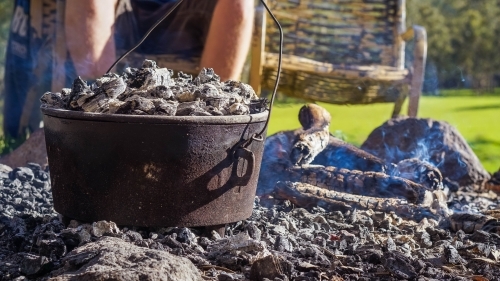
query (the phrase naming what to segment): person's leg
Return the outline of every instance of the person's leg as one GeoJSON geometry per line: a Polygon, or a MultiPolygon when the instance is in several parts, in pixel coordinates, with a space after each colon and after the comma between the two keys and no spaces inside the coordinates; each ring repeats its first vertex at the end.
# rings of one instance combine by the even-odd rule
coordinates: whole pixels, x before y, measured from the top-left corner
{"type": "Polygon", "coordinates": [[[254,15],[254,0],[218,0],[212,18],[209,31],[201,60],[201,67],[211,67],[220,76],[222,80],[240,80],[241,72],[247,56],[251,40],[254,15]]]}
{"type": "Polygon", "coordinates": [[[86,79],[94,79],[102,76],[113,63],[115,60],[115,46],[113,37],[115,16],[115,11],[117,0],[67,0],[65,8],[65,29],[66,43],[74,66],[78,75],[86,79]]]}

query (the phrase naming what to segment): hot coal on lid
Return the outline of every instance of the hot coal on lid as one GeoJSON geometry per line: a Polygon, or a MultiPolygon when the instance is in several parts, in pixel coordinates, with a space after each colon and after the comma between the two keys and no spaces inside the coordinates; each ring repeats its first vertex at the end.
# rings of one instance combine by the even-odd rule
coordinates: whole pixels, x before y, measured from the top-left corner
{"type": "Polygon", "coordinates": [[[195,79],[191,75],[180,72],[175,78],[172,70],[158,67],[155,61],[145,60],[140,69],[128,68],[120,75],[113,73],[106,74],[90,85],[80,77],[75,79],[71,89],[65,88],[60,92],[47,92],[41,97],[42,106],[63,109],[95,113],[112,114],[146,115],[183,116],[208,116],[245,115],[263,112],[269,108],[266,98],[259,98],[251,86],[242,82],[229,80],[221,82],[219,76],[210,68],[203,68],[195,79]]]}

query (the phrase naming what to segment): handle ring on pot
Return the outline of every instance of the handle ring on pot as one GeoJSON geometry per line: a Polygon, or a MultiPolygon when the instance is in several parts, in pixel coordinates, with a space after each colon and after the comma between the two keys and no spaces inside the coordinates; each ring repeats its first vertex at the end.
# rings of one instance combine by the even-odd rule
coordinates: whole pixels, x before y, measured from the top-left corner
{"type": "Polygon", "coordinates": [[[240,147],[235,150],[233,161],[233,166],[231,178],[234,184],[241,186],[246,186],[250,180],[253,173],[255,169],[255,157],[253,152],[244,147],[240,147]],[[240,159],[247,160],[248,166],[246,170],[242,176],[238,176],[238,170],[240,159]]]}

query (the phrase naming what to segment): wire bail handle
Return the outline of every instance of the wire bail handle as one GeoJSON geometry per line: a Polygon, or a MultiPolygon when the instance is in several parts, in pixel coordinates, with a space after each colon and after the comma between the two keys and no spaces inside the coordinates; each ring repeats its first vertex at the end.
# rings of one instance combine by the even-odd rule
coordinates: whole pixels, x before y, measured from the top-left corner
{"type": "MultiPolygon", "coordinates": [[[[282,28],[280,24],[272,12],[267,5],[265,0],[259,0],[263,5],[276,24],[279,30],[280,37],[279,44],[279,52],[278,69],[275,84],[271,98],[270,103],[269,109],[269,113],[264,126],[262,130],[258,133],[253,135],[247,140],[242,143],[240,147],[247,147],[254,141],[263,141],[263,135],[267,128],[269,124],[270,119],[275,98],[280,79],[282,64],[283,42],[283,32],[282,28]]],[[[111,66],[106,73],[106,74],[110,72],[121,60],[132,52],[141,45],[154,29],[170,15],[184,0],[178,0],[167,12],[167,13],[154,24],[150,28],[145,34],[139,41],[139,42],[119,57],[111,66]]]]}

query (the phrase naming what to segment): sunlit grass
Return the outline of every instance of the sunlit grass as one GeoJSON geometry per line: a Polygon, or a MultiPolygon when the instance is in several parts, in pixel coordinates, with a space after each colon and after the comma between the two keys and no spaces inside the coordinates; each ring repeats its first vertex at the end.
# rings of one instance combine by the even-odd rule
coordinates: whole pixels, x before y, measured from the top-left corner
{"type": "MultiPolygon", "coordinates": [[[[485,167],[490,172],[497,171],[500,167],[500,96],[496,95],[488,96],[456,96],[440,97],[426,96],[422,97],[420,102],[419,117],[446,121],[457,128],[468,142],[485,167]]],[[[332,124],[330,130],[334,134],[343,136],[345,140],[358,146],[364,141],[371,131],[386,121],[392,112],[393,104],[382,104],[343,106],[319,103],[332,114],[332,124]]],[[[295,129],[300,126],[297,117],[298,112],[303,103],[278,103],[274,108],[269,127],[268,133],[271,134],[281,130],[295,129]]],[[[406,103],[403,108],[408,108],[406,103]]]]}

